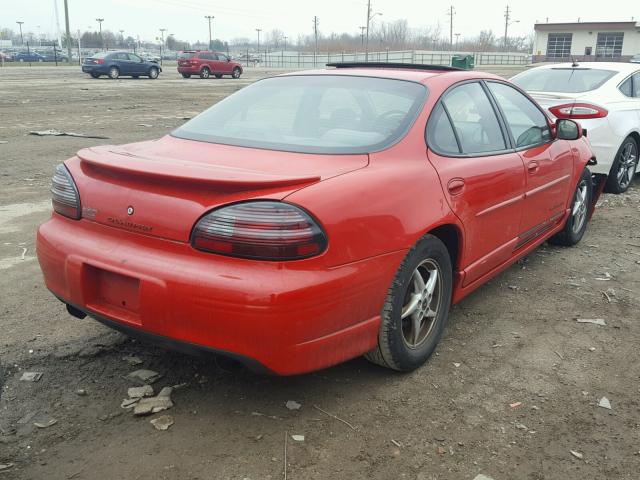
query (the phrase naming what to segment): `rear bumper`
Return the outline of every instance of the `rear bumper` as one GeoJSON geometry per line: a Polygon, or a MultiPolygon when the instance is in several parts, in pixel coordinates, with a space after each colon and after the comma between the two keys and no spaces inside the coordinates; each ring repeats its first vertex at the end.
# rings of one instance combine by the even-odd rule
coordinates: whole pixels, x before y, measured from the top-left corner
{"type": "Polygon", "coordinates": [[[82,72],[87,73],[92,73],[101,74],[105,75],[108,74],[108,68],[104,65],[84,65],[83,63],[82,68],[82,72]]]}
{"type": "Polygon", "coordinates": [[[198,66],[178,66],[177,69],[179,73],[198,74],[200,70],[199,71],[200,67],[198,66]]]}
{"type": "Polygon", "coordinates": [[[196,252],[190,245],[133,233],[84,220],[76,221],[55,214],[38,229],[37,252],[47,287],[61,300],[113,326],[224,353],[280,375],[298,374],[327,367],[360,355],[375,348],[382,307],[386,293],[405,252],[397,252],[334,268],[325,268],[322,257],[295,262],[258,262],[196,252]]]}
{"type": "Polygon", "coordinates": [[[580,125],[587,130],[587,138],[596,157],[597,165],[588,167],[593,174],[603,174],[608,175],[610,171],[619,147],[623,139],[612,129],[607,117],[600,119],[595,119],[579,120],[580,125]]]}

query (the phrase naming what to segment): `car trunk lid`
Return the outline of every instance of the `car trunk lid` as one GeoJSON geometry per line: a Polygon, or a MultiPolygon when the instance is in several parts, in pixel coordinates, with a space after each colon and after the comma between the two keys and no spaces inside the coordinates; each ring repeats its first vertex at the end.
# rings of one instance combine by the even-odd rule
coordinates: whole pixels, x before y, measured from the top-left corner
{"type": "Polygon", "coordinates": [[[320,155],[273,151],[230,146],[180,139],[168,136],[158,140],[119,146],[106,146],[90,148],[79,151],[77,157],[65,162],[75,180],[80,196],[84,219],[119,228],[187,243],[193,225],[205,212],[222,205],[252,199],[280,200],[293,191],[334,176],[365,167],[368,163],[368,155],[320,155]]]}

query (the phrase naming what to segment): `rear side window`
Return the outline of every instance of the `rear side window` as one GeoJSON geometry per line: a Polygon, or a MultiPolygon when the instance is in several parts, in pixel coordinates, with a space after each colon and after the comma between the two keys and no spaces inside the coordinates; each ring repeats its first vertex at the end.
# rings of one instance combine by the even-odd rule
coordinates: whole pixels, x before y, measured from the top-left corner
{"type": "Polygon", "coordinates": [[[585,68],[570,68],[546,68],[534,69],[521,73],[510,80],[525,91],[569,93],[576,93],[585,92],[597,89],[601,86],[609,79],[614,76],[617,72],[608,70],[585,68]]]}
{"type": "Polygon", "coordinates": [[[640,72],[633,74],[633,96],[637,98],[640,98],[640,72]]]}
{"type": "Polygon", "coordinates": [[[429,125],[427,131],[427,142],[429,146],[434,152],[445,155],[450,154],[457,155],[461,153],[456,139],[454,131],[447,115],[441,103],[438,103],[431,116],[429,121],[429,125]]]}
{"type": "Polygon", "coordinates": [[[619,87],[619,89],[625,96],[629,97],[633,97],[632,77],[630,77],[624,81],[619,87]]]}
{"type": "Polygon", "coordinates": [[[120,53],[115,53],[112,58],[113,58],[117,60],[128,60],[127,54],[122,52],[118,52],[120,53]]]}
{"type": "Polygon", "coordinates": [[[494,152],[506,149],[506,144],[495,112],[485,92],[478,82],[464,84],[455,88],[445,95],[443,102],[450,116],[462,149],[462,153],[467,154],[494,152]]]}
{"type": "Polygon", "coordinates": [[[505,84],[494,82],[487,82],[489,87],[501,109],[514,140],[517,148],[529,147],[545,143],[551,141],[551,134],[547,119],[543,113],[523,94],[512,87],[505,84]]]}
{"type": "Polygon", "coordinates": [[[178,59],[191,59],[195,57],[196,57],[196,53],[192,52],[180,52],[178,55],[178,59]]]}

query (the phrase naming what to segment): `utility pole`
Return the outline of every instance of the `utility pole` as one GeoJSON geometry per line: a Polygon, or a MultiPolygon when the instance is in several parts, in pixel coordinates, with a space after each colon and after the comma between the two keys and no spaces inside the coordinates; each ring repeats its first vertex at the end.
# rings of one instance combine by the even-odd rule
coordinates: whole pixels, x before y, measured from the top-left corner
{"type": "Polygon", "coordinates": [[[364,38],[366,26],[360,26],[359,28],[361,31],[361,35],[360,33],[361,39],[361,46],[364,47],[364,38]]]}
{"type": "Polygon", "coordinates": [[[96,18],[96,20],[99,24],[99,33],[102,46],[103,50],[105,49],[104,40],[102,34],[102,27],[101,29],[102,22],[105,20],[102,18],[96,18]]]}
{"type": "Polygon", "coordinates": [[[124,42],[124,35],[123,37],[124,30],[120,29],[122,30],[119,30],[119,32],[121,35],[121,46],[124,48],[125,47],[124,42]]]}
{"type": "Polygon", "coordinates": [[[518,23],[520,21],[518,20],[511,21],[511,11],[509,5],[507,5],[506,8],[504,16],[505,18],[505,22],[504,43],[504,47],[505,51],[507,50],[508,46],[508,27],[514,23],[518,23]]]}
{"type": "Polygon", "coordinates": [[[455,33],[456,39],[456,44],[455,42],[456,50],[458,49],[459,39],[459,38],[461,34],[459,33],[455,33]]]}
{"type": "Polygon", "coordinates": [[[288,50],[287,49],[287,41],[288,37],[287,36],[283,36],[284,44],[284,51],[288,50]]]}
{"type": "Polygon", "coordinates": [[[383,15],[379,12],[371,14],[371,0],[368,0],[367,5],[366,31],[365,54],[365,62],[369,61],[368,60],[369,40],[369,33],[371,20],[377,15],[383,15]]]}
{"type": "Polygon", "coordinates": [[[368,0],[367,6],[366,27],[366,35],[365,56],[365,62],[368,62],[368,55],[369,33],[369,29],[371,17],[371,2],[372,1],[368,0]]]}
{"type": "Polygon", "coordinates": [[[450,16],[450,49],[453,49],[453,22],[454,16],[456,13],[455,9],[453,5],[451,5],[448,12],[447,13],[448,16],[450,16]]]}
{"type": "Polygon", "coordinates": [[[16,22],[19,26],[20,31],[21,45],[24,45],[23,37],[22,26],[25,23],[22,21],[18,21],[16,22]]]}
{"type": "MultiPolygon", "coordinates": [[[[80,65],[82,64],[81,45],[81,33],[79,29],[77,30],[78,44],[78,60],[80,65]]],[[[71,62],[71,58],[70,56],[70,60],[71,62]]]]}
{"type": "Polygon", "coordinates": [[[206,15],[205,18],[208,19],[209,29],[209,50],[212,50],[212,31],[211,22],[215,17],[211,15],[206,15]]]}
{"type": "Polygon", "coordinates": [[[314,68],[316,65],[316,61],[318,49],[318,30],[319,20],[317,16],[314,16],[313,24],[315,41],[314,58],[314,68]]]}
{"type": "Polygon", "coordinates": [[[68,1],[64,0],[65,25],[66,36],[67,42],[67,50],[69,66],[71,64],[71,60],[72,56],[71,51],[71,37],[69,20],[68,7],[68,1]]]}
{"type": "Polygon", "coordinates": [[[164,37],[164,32],[168,29],[164,28],[160,28],[159,31],[161,32],[161,36],[160,55],[160,64],[162,67],[163,63],[163,57],[164,37]]]}

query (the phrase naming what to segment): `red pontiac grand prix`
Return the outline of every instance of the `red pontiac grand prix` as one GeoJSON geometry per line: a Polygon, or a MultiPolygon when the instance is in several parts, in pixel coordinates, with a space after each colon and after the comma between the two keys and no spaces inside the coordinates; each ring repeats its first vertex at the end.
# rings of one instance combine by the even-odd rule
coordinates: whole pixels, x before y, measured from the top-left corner
{"type": "Polygon", "coordinates": [[[330,69],[295,73],[261,80],[231,95],[161,139],[125,145],[86,148],[56,167],[52,183],[53,215],[38,231],[37,252],[47,287],[79,318],[89,315],[114,328],[183,348],[203,349],[235,358],[256,369],[284,375],[314,371],[362,355],[381,365],[403,371],[417,368],[431,356],[446,324],[450,306],[547,240],[560,245],[573,245],[583,237],[597,194],[587,165],[595,160],[581,128],[574,121],[561,119],[554,124],[524,92],[496,75],[433,66],[339,64],[330,69]]]}

